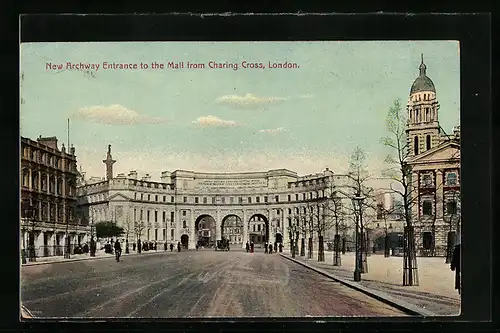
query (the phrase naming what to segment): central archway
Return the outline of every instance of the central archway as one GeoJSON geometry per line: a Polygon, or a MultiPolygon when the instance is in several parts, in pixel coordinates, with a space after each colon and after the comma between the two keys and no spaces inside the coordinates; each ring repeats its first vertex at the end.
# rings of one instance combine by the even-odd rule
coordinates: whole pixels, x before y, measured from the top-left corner
{"type": "Polygon", "coordinates": [[[195,222],[195,228],[197,244],[204,247],[214,247],[216,240],[216,221],[211,215],[205,214],[198,217],[195,222]]]}
{"type": "Polygon", "coordinates": [[[189,240],[189,236],[185,234],[184,233],[181,237],[181,243],[182,247],[186,249],[188,248],[189,240]]]}
{"type": "Polygon", "coordinates": [[[269,222],[265,215],[261,214],[253,214],[248,221],[248,238],[249,242],[253,242],[255,246],[259,247],[263,247],[263,245],[269,243],[269,222]]]}
{"type": "Polygon", "coordinates": [[[244,225],[242,219],[236,215],[232,214],[226,216],[222,219],[221,226],[221,238],[224,238],[228,240],[230,244],[243,244],[243,231],[244,225]]]}

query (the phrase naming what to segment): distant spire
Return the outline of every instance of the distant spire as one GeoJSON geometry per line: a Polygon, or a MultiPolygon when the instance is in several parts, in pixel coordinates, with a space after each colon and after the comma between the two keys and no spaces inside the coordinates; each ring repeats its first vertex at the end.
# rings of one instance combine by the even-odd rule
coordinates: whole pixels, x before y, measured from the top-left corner
{"type": "Polygon", "coordinates": [[[423,56],[423,52],[421,55],[421,63],[419,68],[420,72],[420,76],[425,76],[426,74],[426,65],[424,63],[423,56]]]}

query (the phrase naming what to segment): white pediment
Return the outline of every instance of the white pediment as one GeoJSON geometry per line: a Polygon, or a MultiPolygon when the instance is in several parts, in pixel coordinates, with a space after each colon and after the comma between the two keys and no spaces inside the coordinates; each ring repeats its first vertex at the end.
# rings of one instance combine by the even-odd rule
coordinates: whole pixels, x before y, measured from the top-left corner
{"type": "Polygon", "coordinates": [[[409,164],[424,164],[444,162],[456,162],[460,160],[460,147],[458,143],[452,142],[447,142],[408,160],[409,164]]]}
{"type": "Polygon", "coordinates": [[[111,195],[108,199],[108,201],[130,201],[130,198],[129,198],[123,194],[119,193],[118,193],[111,195]]]}

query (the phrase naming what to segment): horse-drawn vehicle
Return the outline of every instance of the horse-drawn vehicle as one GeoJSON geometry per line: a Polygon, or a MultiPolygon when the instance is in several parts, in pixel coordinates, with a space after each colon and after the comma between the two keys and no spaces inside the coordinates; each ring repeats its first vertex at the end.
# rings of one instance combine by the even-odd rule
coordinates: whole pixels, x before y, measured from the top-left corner
{"type": "Polygon", "coordinates": [[[223,238],[222,240],[217,240],[215,247],[215,251],[228,251],[230,250],[229,246],[229,242],[228,240],[223,238]]]}

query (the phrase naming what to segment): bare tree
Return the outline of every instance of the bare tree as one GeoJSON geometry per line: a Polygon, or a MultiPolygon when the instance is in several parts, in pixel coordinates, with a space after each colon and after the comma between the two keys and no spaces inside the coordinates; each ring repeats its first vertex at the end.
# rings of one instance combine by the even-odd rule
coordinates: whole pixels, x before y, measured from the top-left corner
{"type": "Polygon", "coordinates": [[[137,239],[137,252],[140,253],[141,253],[141,241],[140,239],[146,226],[143,220],[139,221],[135,221],[134,224],[134,231],[136,235],[137,239]]]}
{"type": "Polygon", "coordinates": [[[301,239],[300,252],[300,256],[305,256],[305,241],[307,233],[307,218],[305,210],[307,208],[303,207],[300,207],[299,210],[297,217],[301,239]]]}
{"type": "Polygon", "coordinates": [[[26,246],[24,238],[25,233],[28,232],[28,255],[29,261],[36,261],[36,254],[35,241],[36,231],[39,226],[41,222],[37,218],[37,209],[38,201],[31,199],[24,199],[21,203],[21,212],[22,216],[21,221],[21,226],[23,241],[23,250],[25,250],[26,246]]]}
{"type": "Polygon", "coordinates": [[[327,217],[327,205],[328,207],[327,201],[322,198],[313,209],[314,218],[316,222],[315,230],[318,236],[318,262],[325,262],[324,236],[327,231],[331,229],[332,223],[332,219],[327,217]]]}
{"type": "Polygon", "coordinates": [[[300,235],[300,221],[299,216],[295,214],[296,215],[293,215],[288,226],[289,237],[290,241],[290,249],[292,257],[293,259],[296,256],[298,248],[298,242],[300,235]]]}
{"type": "Polygon", "coordinates": [[[313,237],[315,229],[314,218],[314,205],[309,201],[306,205],[306,212],[304,216],[305,220],[308,238],[308,258],[311,259],[313,255],[313,237]]]}
{"type": "MultiPolygon", "coordinates": [[[[326,201],[322,205],[323,212],[324,226],[325,230],[329,230],[333,226],[335,226],[334,244],[333,265],[336,266],[341,266],[341,255],[340,257],[341,249],[340,238],[341,224],[343,220],[343,211],[342,200],[337,189],[336,185],[332,179],[328,182],[328,187],[326,193],[326,201]]],[[[345,254],[345,248],[344,251],[345,254]]]]}
{"type": "Polygon", "coordinates": [[[382,138],[382,143],[386,146],[392,149],[394,153],[387,155],[385,162],[390,166],[384,173],[399,185],[401,189],[396,189],[391,182],[390,189],[401,197],[403,201],[403,213],[406,225],[404,235],[403,275],[403,286],[409,286],[418,285],[418,273],[412,215],[413,199],[411,181],[412,168],[407,162],[410,152],[408,148],[408,143],[406,131],[407,121],[407,114],[403,109],[399,100],[396,100],[390,109],[386,120],[389,133],[389,136],[382,138]]]}
{"type": "Polygon", "coordinates": [[[129,235],[134,232],[133,228],[133,224],[128,214],[127,215],[125,220],[124,229],[126,237],[126,244],[125,253],[128,254],[129,252],[129,235]]]}

